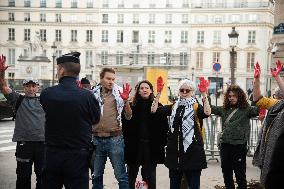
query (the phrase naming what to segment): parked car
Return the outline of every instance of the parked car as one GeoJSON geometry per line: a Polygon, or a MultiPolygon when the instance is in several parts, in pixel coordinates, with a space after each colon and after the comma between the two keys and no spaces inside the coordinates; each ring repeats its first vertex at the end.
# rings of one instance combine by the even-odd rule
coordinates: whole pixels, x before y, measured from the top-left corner
{"type": "Polygon", "coordinates": [[[7,101],[3,94],[1,92],[0,95],[0,120],[4,119],[5,118],[13,118],[14,112],[13,108],[5,101],[7,101]]]}

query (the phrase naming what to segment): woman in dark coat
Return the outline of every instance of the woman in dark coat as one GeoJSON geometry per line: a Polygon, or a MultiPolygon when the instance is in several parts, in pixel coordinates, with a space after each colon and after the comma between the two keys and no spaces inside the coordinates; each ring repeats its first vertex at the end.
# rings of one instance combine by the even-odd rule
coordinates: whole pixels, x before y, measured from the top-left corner
{"type": "Polygon", "coordinates": [[[170,116],[169,123],[169,130],[167,142],[165,165],[169,168],[170,185],[170,189],[180,189],[182,176],[185,175],[190,189],[200,189],[200,180],[201,170],[207,167],[205,152],[203,146],[203,134],[202,123],[204,118],[208,117],[211,113],[211,109],[207,98],[205,92],[207,89],[209,83],[203,79],[199,87],[200,92],[202,93],[204,106],[198,104],[194,96],[195,86],[193,82],[187,79],[181,81],[179,87],[179,97],[177,101],[174,105],[161,107],[156,108],[153,104],[152,112],[158,113],[163,111],[166,116],[170,116]]]}
{"type": "MultiPolygon", "coordinates": [[[[157,164],[163,164],[165,159],[164,149],[166,142],[166,135],[168,128],[167,120],[166,117],[159,116],[159,113],[151,113],[151,107],[154,99],[153,88],[152,84],[148,80],[144,80],[138,83],[134,98],[131,104],[132,116],[130,120],[127,120],[124,116],[123,123],[123,131],[125,146],[125,160],[128,167],[129,183],[130,188],[133,189],[135,188],[135,183],[140,166],[142,166],[141,172],[143,180],[148,184],[149,189],[156,189],[156,168],[157,164]]],[[[163,106],[160,103],[159,106],[163,106]]]]}

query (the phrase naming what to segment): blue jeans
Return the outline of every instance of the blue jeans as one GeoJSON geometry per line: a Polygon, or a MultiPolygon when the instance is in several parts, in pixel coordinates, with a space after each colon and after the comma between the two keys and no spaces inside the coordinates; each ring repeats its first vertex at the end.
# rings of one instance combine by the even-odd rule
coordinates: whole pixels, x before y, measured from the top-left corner
{"type": "Polygon", "coordinates": [[[114,170],[115,177],[117,180],[119,184],[119,189],[129,189],[128,176],[126,170],[124,159],[124,140],[122,135],[118,136],[112,137],[94,137],[94,141],[93,142],[96,147],[95,152],[94,166],[93,181],[93,189],[103,189],[103,176],[107,157],[109,157],[111,163],[114,170]]]}
{"type": "Polygon", "coordinates": [[[181,185],[181,181],[183,174],[184,174],[187,180],[189,189],[200,189],[200,180],[201,170],[194,170],[196,171],[188,170],[183,171],[179,170],[169,170],[170,184],[170,189],[180,189],[181,185]]]}

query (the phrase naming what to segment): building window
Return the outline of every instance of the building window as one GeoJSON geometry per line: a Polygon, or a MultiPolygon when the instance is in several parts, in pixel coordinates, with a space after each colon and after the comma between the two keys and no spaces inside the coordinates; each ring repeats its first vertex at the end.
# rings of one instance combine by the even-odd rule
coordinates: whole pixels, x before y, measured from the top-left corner
{"type": "Polygon", "coordinates": [[[180,55],[180,65],[188,65],[188,57],[187,52],[181,52],[180,55]]]}
{"type": "Polygon", "coordinates": [[[77,42],[77,30],[71,30],[71,42],[77,42]]]}
{"type": "Polygon", "coordinates": [[[117,43],[123,43],[123,30],[118,30],[117,33],[117,43]]]}
{"type": "Polygon", "coordinates": [[[121,51],[117,51],[116,58],[116,64],[121,65],[123,64],[123,52],[121,51]]]}
{"type": "Polygon", "coordinates": [[[148,34],[148,43],[155,43],[155,31],[149,31],[148,34]]]}
{"type": "Polygon", "coordinates": [[[9,0],[8,2],[8,6],[11,7],[15,7],[15,0],[9,0]]]}
{"type": "Polygon", "coordinates": [[[188,43],[188,31],[181,31],[181,43],[188,43]]]}
{"type": "Polygon", "coordinates": [[[172,8],[171,0],[166,0],[166,8],[172,8]]]}
{"type": "Polygon", "coordinates": [[[40,16],[40,22],[46,22],[46,14],[41,13],[40,16]]]}
{"type": "Polygon", "coordinates": [[[55,36],[55,41],[57,42],[61,42],[62,40],[62,31],[60,30],[55,30],[56,35],[55,36]]]}
{"type": "Polygon", "coordinates": [[[203,52],[196,52],[196,68],[198,69],[202,69],[203,67],[203,52]]]}
{"type": "Polygon", "coordinates": [[[56,8],[62,8],[62,0],[56,0],[56,6],[55,4],[56,8]]]}
{"type": "Polygon", "coordinates": [[[171,53],[167,52],[163,54],[165,55],[164,56],[166,59],[166,63],[164,64],[169,65],[171,64],[171,62],[172,57],[171,53]]]}
{"type": "Polygon", "coordinates": [[[183,2],[182,7],[185,8],[189,8],[189,0],[183,0],[183,2]]]}
{"type": "Polygon", "coordinates": [[[72,23],[78,22],[77,21],[77,15],[71,15],[71,19],[70,17],[72,23]]]}
{"type": "Polygon", "coordinates": [[[15,79],[15,73],[8,72],[8,79],[15,79]]]}
{"type": "Polygon", "coordinates": [[[154,65],[155,61],[155,53],[153,52],[148,52],[147,60],[147,64],[150,65],[154,65]]]}
{"type": "Polygon", "coordinates": [[[172,14],[166,14],[165,23],[167,24],[171,24],[172,22],[172,14]]]}
{"type": "Polygon", "coordinates": [[[248,44],[255,44],[256,40],[255,42],[256,36],[256,31],[248,31],[248,44]]]}
{"type": "Polygon", "coordinates": [[[71,0],[71,8],[77,8],[78,6],[78,1],[76,0],[71,0]]]}
{"type": "Polygon", "coordinates": [[[221,31],[214,31],[213,34],[213,44],[221,44],[221,31]]]}
{"type": "Polygon", "coordinates": [[[46,8],[46,0],[40,0],[40,7],[42,8],[46,8]]]}
{"type": "Polygon", "coordinates": [[[102,30],[102,37],[101,42],[108,42],[108,30],[102,30]]]}
{"type": "Polygon", "coordinates": [[[184,24],[188,24],[188,14],[182,14],[182,23],[184,24]]]}
{"type": "Polygon", "coordinates": [[[31,1],[29,0],[24,0],[24,7],[31,7],[31,1]]]}
{"type": "Polygon", "coordinates": [[[108,51],[102,51],[101,54],[101,64],[103,65],[107,65],[108,63],[108,51]]]}
{"type": "Polygon", "coordinates": [[[220,15],[216,15],[214,18],[214,23],[222,23],[222,16],[220,15]]]}
{"type": "Polygon", "coordinates": [[[108,23],[108,14],[102,14],[102,23],[108,23]]]}
{"type": "Polygon", "coordinates": [[[250,72],[254,70],[255,57],[255,53],[253,52],[248,52],[247,55],[247,71],[250,72]]]}
{"type": "Polygon", "coordinates": [[[118,8],[124,8],[124,0],[119,0],[118,3],[118,8]]]}
{"type": "Polygon", "coordinates": [[[8,28],[9,34],[8,40],[13,41],[15,40],[15,29],[13,28],[8,28]]]}
{"type": "Polygon", "coordinates": [[[9,13],[9,21],[15,21],[14,13],[9,13]]]}
{"type": "Polygon", "coordinates": [[[204,44],[204,31],[197,31],[197,43],[200,44],[204,44]]]}
{"type": "Polygon", "coordinates": [[[155,14],[149,14],[149,24],[155,24],[155,14]]]}
{"type": "Polygon", "coordinates": [[[40,29],[40,37],[41,41],[47,42],[45,41],[47,41],[46,30],[47,29],[40,29]]]}
{"type": "Polygon", "coordinates": [[[132,43],[138,43],[139,41],[139,31],[132,31],[132,43]]]}
{"type": "Polygon", "coordinates": [[[15,53],[15,49],[9,49],[8,52],[9,52],[8,55],[8,65],[15,65],[15,59],[16,61],[15,56],[16,58],[15,53]]]}
{"type": "Polygon", "coordinates": [[[221,62],[220,61],[220,52],[213,52],[213,58],[212,56],[213,63],[221,62]]]}
{"type": "Polygon", "coordinates": [[[122,24],[124,23],[124,15],[122,14],[118,14],[117,17],[117,23],[122,24]]]}
{"type": "Polygon", "coordinates": [[[231,15],[231,22],[234,23],[239,23],[240,21],[240,15],[231,15]]]}
{"type": "Polygon", "coordinates": [[[24,21],[26,22],[30,22],[30,13],[24,13],[24,21]]]}
{"type": "Polygon", "coordinates": [[[87,8],[93,8],[93,0],[87,0],[87,8]]]}
{"type": "Polygon", "coordinates": [[[22,56],[27,57],[29,56],[29,50],[28,49],[24,49],[24,54],[23,52],[24,55],[22,56]]]}
{"type": "Polygon", "coordinates": [[[92,42],[93,40],[93,31],[91,30],[86,30],[86,42],[92,42]]]}
{"type": "Polygon", "coordinates": [[[56,22],[61,22],[62,21],[61,18],[61,14],[56,14],[56,22]]]}
{"type": "Polygon", "coordinates": [[[62,56],[62,50],[56,50],[55,55],[56,53],[56,57],[58,57],[62,56]]]}
{"type": "Polygon", "coordinates": [[[139,24],[139,15],[137,14],[133,14],[133,24],[139,24]]]}
{"type": "Polygon", "coordinates": [[[24,29],[24,41],[30,41],[30,29],[24,29]]]}
{"type": "Polygon", "coordinates": [[[172,31],[165,31],[165,43],[171,43],[172,41],[172,31]]]}
{"type": "Polygon", "coordinates": [[[133,3],[133,8],[140,8],[140,4],[135,3],[134,5],[133,3]]]}
{"type": "Polygon", "coordinates": [[[85,68],[88,69],[92,67],[93,65],[93,51],[89,50],[87,50],[86,53],[86,59],[85,68]]]}
{"type": "Polygon", "coordinates": [[[102,7],[104,8],[108,8],[109,6],[109,0],[103,0],[102,7]]]}
{"type": "Polygon", "coordinates": [[[256,22],[257,20],[257,15],[255,14],[250,14],[248,17],[248,21],[251,22],[256,22]]]}

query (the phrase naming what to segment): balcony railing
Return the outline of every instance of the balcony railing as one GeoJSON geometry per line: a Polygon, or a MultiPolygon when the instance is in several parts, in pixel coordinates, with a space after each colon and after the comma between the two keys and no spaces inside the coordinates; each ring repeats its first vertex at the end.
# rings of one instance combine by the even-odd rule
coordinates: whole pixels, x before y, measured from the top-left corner
{"type": "Polygon", "coordinates": [[[270,2],[263,2],[259,1],[261,2],[249,2],[241,3],[243,2],[231,3],[193,3],[191,4],[191,8],[195,9],[206,8],[258,8],[271,7],[274,5],[270,2]]]}

